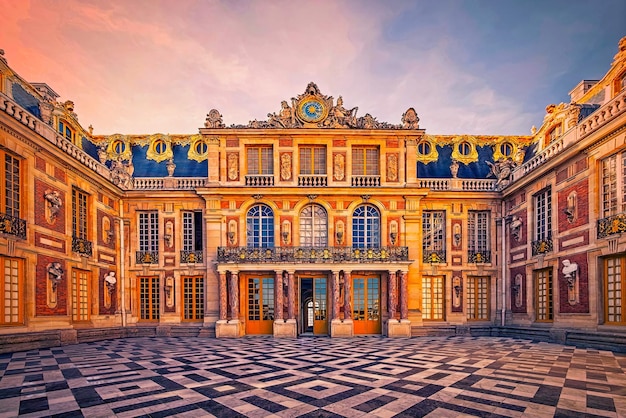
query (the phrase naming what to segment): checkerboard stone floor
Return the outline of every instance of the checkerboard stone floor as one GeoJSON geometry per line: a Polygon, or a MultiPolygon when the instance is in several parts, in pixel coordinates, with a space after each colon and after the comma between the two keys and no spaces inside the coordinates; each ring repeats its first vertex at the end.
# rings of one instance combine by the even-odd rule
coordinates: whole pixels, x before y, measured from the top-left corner
{"type": "Polygon", "coordinates": [[[610,352],[506,338],[465,337],[393,339],[374,337],[359,337],[354,339],[245,337],[235,340],[196,338],[137,338],[106,341],[0,355],[0,416],[119,417],[209,416],[224,417],[447,417],[470,416],[508,417],[514,416],[539,417],[626,416],[626,356],[610,352]]]}

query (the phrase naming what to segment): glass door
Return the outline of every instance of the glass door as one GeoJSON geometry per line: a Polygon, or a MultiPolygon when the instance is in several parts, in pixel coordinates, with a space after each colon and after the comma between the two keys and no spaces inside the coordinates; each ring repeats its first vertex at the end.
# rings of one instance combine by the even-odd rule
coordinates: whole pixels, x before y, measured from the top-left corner
{"type": "Polygon", "coordinates": [[[302,319],[300,333],[311,333],[315,335],[328,335],[328,329],[327,292],[327,277],[300,277],[300,284],[301,317],[302,319]]]}
{"type": "Polygon", "coordinates": [[[380,277],[376,276],[367,276],[365,277],[353,277],[353,282],[352,289],[354,332],[356,334],[381,334],[380,297],[380,277]]]}
{"type": "Polygon", "coordinates": [[[247,284],[247,293],[246,334],[273,334],[274,310],[274,277],[248,277],[246,282],[247,284]]]}

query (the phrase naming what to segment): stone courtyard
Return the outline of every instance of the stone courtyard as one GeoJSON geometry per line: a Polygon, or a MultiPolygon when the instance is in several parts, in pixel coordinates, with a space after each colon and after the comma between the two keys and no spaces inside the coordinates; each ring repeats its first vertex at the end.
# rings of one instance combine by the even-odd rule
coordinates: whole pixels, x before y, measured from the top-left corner
{"type": "Polygon", "coordinates": [[[603,351],[507,338],[465,337],[393,339],[378,337],[343,339],[320,338],[276,339],[269,337],[247,337],[240,339],[186,338],[145,338],[141,337],[88,343],[0,355],[0,418],[17,416],[100,417],[163,417],[167,416],[196,417],[422,417],[488,416],[493,417],[601,416],[606,417],[626,416],[626,355],[603,351]]]}

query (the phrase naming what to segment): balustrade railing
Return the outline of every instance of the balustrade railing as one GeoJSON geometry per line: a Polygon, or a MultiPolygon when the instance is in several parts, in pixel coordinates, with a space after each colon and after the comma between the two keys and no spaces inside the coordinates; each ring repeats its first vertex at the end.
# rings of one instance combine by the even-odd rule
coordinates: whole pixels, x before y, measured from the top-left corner
{"type": "Polygon", "coordinates": [[[245,175],[245,182],[246,186],[274,186],[274,174],[268,175],[245,175]]]}
{"type": "Polygon", "coordinates": [[[72,251],[77,253],[82,256],[91,257],[93,253],[92,248],[92,242],[87,240],[74,236],[72,238],[72,251]]]}
{"type": "Polygon", "coordinates": [[[378,187],[381,185],[380,176],[378,175],[353,175],[351,179],[351,183],[352,187],[378,187]]]}
{"type": "Polygon", "coordinates": [[[618,234],[626,232],[626,214],[624,213],[611,216],[601,219],[597,220],[597,238],[603,238],[607,237],[611,235],[618,234]]]}
{"type": "Polygon", "coordinates": [[[328,186],[327,175],[300,175],[298,178],[298,186],[303,187],[324,187],[328,186]]]}
{"type": "Polygon", "coordinates": [[[245,247],[218,247],[217,254],[217,262],[222,263],[328,263],[344,263],[348,262],[369,263],[378,263],[408,261],[408,247],[388,247],[366,248],[336,247],[263,247],[259,248],[245,247]]]}
{"type": "Polygon", "coordinates": [[[26,239],[26,220],[21,219],[7,214],[0,214],[0,233],[12,235],[22,239],[26,239]]]}

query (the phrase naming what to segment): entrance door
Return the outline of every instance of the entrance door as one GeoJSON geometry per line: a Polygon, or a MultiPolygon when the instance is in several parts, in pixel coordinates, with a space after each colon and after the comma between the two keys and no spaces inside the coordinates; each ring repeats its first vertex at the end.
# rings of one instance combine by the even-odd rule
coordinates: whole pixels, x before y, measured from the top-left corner
{"type": "Polygon", "coordinates": [[[353,296],[353,308],[354,334],[381,334],[380,297],[380,277],[374,276],[367,276],[365,277],[353,277],[353,284],[352,288],[353,296]]]}
{"type": "Polygon", "coordinates": [[[246,334],[273,334],[274,310],[274,277],[247,277],[247,295],[246,334]]]}
{"type": "Polygon", "coordinates": [[[316,277],[314,278],[300,278],[300,293],[302,326],[301,327],[301,333],[312,333],[316,335],[328,335],[327,294],[327,277],[316,277]]]}

